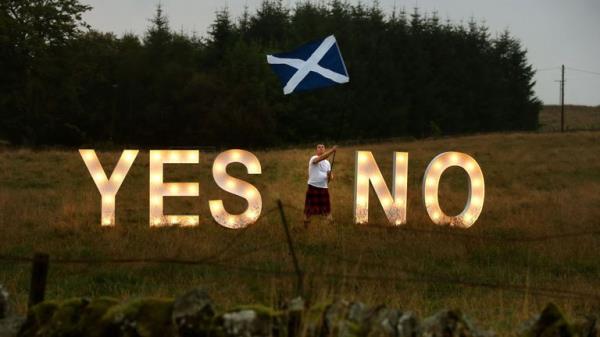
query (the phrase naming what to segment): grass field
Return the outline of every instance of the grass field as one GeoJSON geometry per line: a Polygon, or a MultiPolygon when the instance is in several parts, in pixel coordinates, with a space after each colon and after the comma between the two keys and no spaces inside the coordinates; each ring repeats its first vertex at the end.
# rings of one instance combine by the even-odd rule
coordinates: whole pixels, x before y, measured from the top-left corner
{"type": "MultiPolygon", "coordinates": [[[[583,106],[565,105],[565,130],[596,130],[600,129],[600,106],[583,106]]],[[[540,128],[543,131],[560,131],[560,106],[554,105],[548,105],[543,108],[539,116],[540,128]]]]}
{"type": "MultiPolygon", "coordinates": [[[[565,133],[525,133],[479,135],[442,139],[342,147],[336,157],[336,178],[331,187],[335,224],[329,225],[323,220],[314,221],[309,231],[302,228],[300,210],[290,207],[286,209],[310,296],[316,301],[339,297],[392,305],[426,315],[447,306],[460,308],[487,326],[506,332],[541,309],[549,300],[557,303],[570,315],[600,311],[600,302],[592,297],[577,299],[542,297],[534,291],[541,286],[597,294],[600,287],[600,236],[593,235],[519,243],[516,238],[600,230],[600,131],[585,131],[565,133]],[[420,184],[426,166],[436,154],[451,150],[469,153],[479,162],[485,175],[486,197],[482,215],[473,227],[465,230],[433,226],[422,206],[420,184]],[[399,228],[383,227],[384,214],[371,193],[370,217],[376,226],[352,225],[353,153],[359,149],[373,151],[389,187],[391,180],[392,151],[409,151],[408,225],[399,228]],[[518,291],[459,284],[447,280],[461,280],[465,283],[496,283],[526,285],[530,290],[518,291]],[[355,275],[367,275],[373,279],[356,279],[355,275]]],[[[165,170],[165,181],[199,181],[202,194],[197,198],[167,198],[165,212],[172,214],[200,214],[200,227],[151,229],[148,225],[148,151],[141,151],[117,195],[117,227],[100,228],[100,195],[76,150],[0,150],[0,254],[29,256],[35,251],[49,252],[53,258],[150,258],[207,259],[229,267],[143,264],[50,265],[48,298],[107,295],[123,298],[142,295],[173,296],[198,285],[205,287],[223,307],[246,302],[276,303],[279,298],[293,295],[294,277],[247,271],[245,267],[277,272],[292,270],[278,213],[272,210],[279,197],[285,204],[302,208],[305,189],[306,165],[313,148],[301,148],[292,150],[256,151],[264,172],[259,176],[247,176],[243,167],[232,165],[229,172],[254,184],[261,191],[264,207],[260,221],[245,231],[225,230],[210,219],[208,199],[223,198],[230,212],[243,211],[246,203],[219,190],[209,172],[216,153],[201,153],[200,165],[168,165],[165,170]]],[[[448,169],[441,183],[440,200],[446,213],[459,213],[467,199],[466,174],[459,169],[448,169]]],[[[18,309],[24,312],[26,305],[30,265],[0,262],[0,282],[16,295],[18,309]]],[[[111,171],[120,152],[102,152],[99,157],[107,170],[111,171]]]]}

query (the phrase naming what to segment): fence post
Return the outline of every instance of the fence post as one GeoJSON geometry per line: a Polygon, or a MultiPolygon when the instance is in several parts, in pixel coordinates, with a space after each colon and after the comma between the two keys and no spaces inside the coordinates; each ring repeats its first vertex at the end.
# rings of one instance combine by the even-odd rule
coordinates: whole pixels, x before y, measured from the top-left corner
{"type": "Polygon", "coordinates": [[[44,253],[35,253],[33,258],[30,288],[29,297],[29,308],[43,301],[45,296],[45,291],[49,266],[49,255],[44,253]]]}
{"type": "Polygon", "coordinates": [[[286,217],[284,212],[282,203],[280,199],[278,199],[277,202],[282,222],[286,236],[288,246],[290,254],[292,258],[293,263],[297,278],[297,288],[296,286],[297,295],[303,297],[303,281],[304,277],[299,265],[295,252],[292,239],[290,233],[286,217]]]}

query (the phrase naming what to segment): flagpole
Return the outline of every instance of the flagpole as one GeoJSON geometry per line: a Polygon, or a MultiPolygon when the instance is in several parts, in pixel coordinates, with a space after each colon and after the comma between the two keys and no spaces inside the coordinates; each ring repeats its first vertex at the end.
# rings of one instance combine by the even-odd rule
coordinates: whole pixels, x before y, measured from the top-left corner
{"type": "MultiPolygon", "coordinates": [[[[346,109],[343,109],[342,112],[341,118],[340,122],[341,124],[337,131],[338,131],[336,137],[335,142],[338,143],[341,136],[343,126],[344,128],[345,122],[344,124],[345,119],[345,115],[346,109]]],[[[333,171],[335,160],[336,152],[334,152],[333,155],[331,163],[331,168],[330,172],[334,172],[333,171]]],[[[338,144],[333,144],[336,145],[338,144]]]]}
{"type": "Polygon", "coordinates": [[[330,172],[334,172],[333,171],[335,160],[336,152],[334,152],[333,155],[332,159],[330,172]]]}

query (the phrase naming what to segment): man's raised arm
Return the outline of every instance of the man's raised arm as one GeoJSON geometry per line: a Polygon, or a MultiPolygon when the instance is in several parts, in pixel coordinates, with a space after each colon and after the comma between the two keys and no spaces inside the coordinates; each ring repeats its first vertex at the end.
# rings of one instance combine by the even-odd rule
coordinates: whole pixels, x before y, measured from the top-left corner
{"type": "Polygon", "coordinates": [[[330,156],[337,151],[337,145],[334,145],[332,148],[321,155],[314,159],[313,158],[312,164],[316,164],[323,160],[327,159],[330,156]]]}

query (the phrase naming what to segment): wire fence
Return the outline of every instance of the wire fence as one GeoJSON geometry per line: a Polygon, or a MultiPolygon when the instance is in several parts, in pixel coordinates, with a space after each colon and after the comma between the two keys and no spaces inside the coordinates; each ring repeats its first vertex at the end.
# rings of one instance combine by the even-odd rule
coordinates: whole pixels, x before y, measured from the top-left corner
{"type": "MultiPolygon", "coordinates": [[[[548,234],[533,236],[524,236],[522,235],[511,237],[480,233],[470,233],[466,232],[467,229],[452,227],[440,229],[425,229],[412,227],[405,225],[398,226],[386,225],[369,224],[368,229],[390,231],[433,235],[472,240],[477,240],[491,243],[495,242],[500,243],[532,243],[554,241],[563,239],[582,238],[587,238],[596,236],[600,236],[600,230],[589,230],[572,232],[548,234]]],[[[298,212],[303,212],[303,210],[295,206],[287,204],[283,204],[285,208],[293,209],[298,212]]]]}
{"type": "MultiPolygon", "coordinates": [[[[432,284],[451,285],[472,288],[483,288],[510,291],[540,297],[569,300],[584,301],[600,301],[600,293],[586,292],[555,288],[532,286],[525,284],[515,284],[459,278],[446,275],[428,273],[398,268],[385,264],[369,263],[365,265],[372,266],[379,265],[394,269],[402,274],[398,276],[367,274],[323,272],[319,271],[310,271],[304,277],[333,280],[350,280],[380,283],[387,282],[425,283],[432,284]]],[[[297,277],[296,272],[292,270],[278,270],[240,266],[209,261],[205,259],[194,260],[174,259],[107,259],[101,260],[85,259],[50,259],[50,263],[59,265],[70,264],[83,264],[87,265],[100,264],[151,264],[190,265],[210,267],[224,270],[276,277],[297,277]]],[[[34,258],[0,256],[0,260],[9,262],[34,263],[34,258]]],[[[343,261],[353,263],[361,263],[350,259],[342,259],[343,261]]]]}
{"type": "MultiPolygon", "coordinates": [[[[305,278],[365,282],[424,283],[436,285],[450,285],[469,288],[479,288],[510,291],[540,297],[600,303],[600,293],[592,291],[588,292],[550,287],[544,287],[506,282],[499,282],[460,277],[445,274],[426,272],[404,266],[397,266],[387,260],[375,261],[370,260],[366,262],[361,259],[354,259],[331,251],[318,253],[320,258],[332,259],[349,265],[366,267],[379,270],[393,270],[397,275],[377,273],[363,273],[327,272],[312,270],[305,273],[295,260],[294,270],[256,268],[227,262],[244,255],[259,252],[263,252],[276,247],[283,248],[287,245],[290,255],[293,255],[294,243],[291,236],[284,240],[279,239],[239,250],[239,241],[248,231],[248,227],[241,230],[226,243],[223,248],[213,254],[197,259],[163,258],[73,258],[51,257],[46,254],[36,254],[32,257],[5,255],[0,255],[0,263],[25,264],[33,264],[30,291],[30,306],[43,300],[45,291],[47,272],[50,264],[55,265],[160,264],[191,266],[202,266],[224,270],[276,277],[296,277],[299,289],[303,289],[302,285],[305,278]]],[[[497,242],[532,243],[599,235],[600,231],[587,231],[526,237],[509,238],[486,235],[437,230],[426,230],[393,225],[393,230],[455,237],[463,239],[497,242]]],[[[267,215],[279,209],[285,230],[289,235],[284,208],[303,211],[292,205],[280,204],[280,206],[272,208],[263,213],[267,215]]]]}

